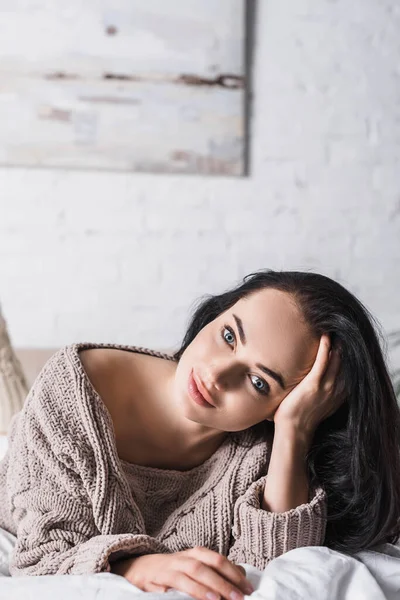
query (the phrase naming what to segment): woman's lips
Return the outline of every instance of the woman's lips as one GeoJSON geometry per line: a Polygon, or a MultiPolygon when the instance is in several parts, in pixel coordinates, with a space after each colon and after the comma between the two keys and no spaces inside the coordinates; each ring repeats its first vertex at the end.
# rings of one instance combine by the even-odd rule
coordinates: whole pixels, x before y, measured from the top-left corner
{"type": "Polygon", "coordinates": [[[194,401],[199,405],[211,408],[215,408],[215,406],[208,402],[201,393],[195,380],[193,374],[193,370],[192,370],[189,377],[188,384],[188,390],[189,394],[194,401]]]}

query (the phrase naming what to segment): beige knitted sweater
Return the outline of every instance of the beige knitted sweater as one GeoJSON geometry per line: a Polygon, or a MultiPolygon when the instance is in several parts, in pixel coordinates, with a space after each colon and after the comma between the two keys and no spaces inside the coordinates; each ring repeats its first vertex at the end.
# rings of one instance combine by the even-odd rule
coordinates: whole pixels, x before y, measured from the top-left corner
{"type": "MultiPolygon", "coordinates": [[[[79,343],[64,347],[48,361],[30,391],[22,411],[13,417],[9,435],[9,450],[0,465],[0,526],[18,537],[9,567],[12,575],[82,574],[110,571],[110,563],[123,556],[156,553],[171,553],[198,546],[205,546],[226,556],[234,563],[247,563],[264,570],[268,561],[296,547],[323,544],[326,524],[326,493],[320,488],[310,491],[309,502],[283,513],[273,513],[260,508],[271,448],[265,442],[252,444],[249,448],[240,447],[229,435],[213,455],[201,465],[187,471],[167,470],[127,463],[118,458],[112,419],[105,405],[91,384],[80,360],[79,351],[85,348],[105,347],[145,353],[171,360],[173,356],[133,346],[79,343]]],[[[244,443],[253,442],[253,434],[248,430],[241,433],[244,443]]]]}

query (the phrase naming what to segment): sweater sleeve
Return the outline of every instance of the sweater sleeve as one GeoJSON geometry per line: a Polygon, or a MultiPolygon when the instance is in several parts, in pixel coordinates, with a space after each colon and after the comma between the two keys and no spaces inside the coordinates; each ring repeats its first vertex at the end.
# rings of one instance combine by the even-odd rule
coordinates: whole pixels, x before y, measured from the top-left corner
{"type": "MultiPolygon", "coordinates": [[[[7,511],[17,539],[11,556],[10,571],[12,576],[97,573],[111,571],[110,564],[119,558],[144,554],[171,552],[165,545],[145,533],[139,510],[135,502],[129,508],[112,474],[107,474],[107,463],[103,456],[110,451],[106,442],[94,451],[80,424],[81,418],[77,407],[74,414],[70,413],[68,406],[74,394],[71,388],[65,389],[60,379],[57,393],[53,384],[49,382],[49,371],[38,378],[28,396],[23,410],[15,416],[10,430],[9,450],[1,467],[6,490],[7,511]],[[111,503],[109,498],[120,499],[111,503]],[[66,411],[58,411],[61,405],[66,411]]],[[[61,366],[56,361],[54,367],[61,366]]]]}
{"type": "Polygon", "coordinates": [[[259,569],[264,570],[268,562],[297,547],[323,545],[325,534],[327,509],[326,494],[321,487],[310,490],[310,501],[297,507],[282,513],[271,512],[260,508],[267,475],[264,476],[252,483],[245,493],[237,499],[234,508],[234,521],[232,530],[233,542],[229,550],[227,558],[236,564],[241,563],[250,564],[259,569]]]}
{"type": "Polygon", "coordinates": [[[37,497],[37,501],[33,503],[31,494],[23,494],[18,503],[18,508],[25,513],[18,523],[16,544],[12,555],[9,569],[12,576],[71,574],[87,574],[105,572],[110,572],[112,563],[118,559],[135,555],[170,552],[165,545],[145,534],[115,534],[103,535],[98,533],[92,523],[89,511],[85,511],[73,501],[68,503],[65,497],[46,499],[40,493],[37,497]],[[82,524],[82,517],[86,513],[87,521],[82,524]]]}

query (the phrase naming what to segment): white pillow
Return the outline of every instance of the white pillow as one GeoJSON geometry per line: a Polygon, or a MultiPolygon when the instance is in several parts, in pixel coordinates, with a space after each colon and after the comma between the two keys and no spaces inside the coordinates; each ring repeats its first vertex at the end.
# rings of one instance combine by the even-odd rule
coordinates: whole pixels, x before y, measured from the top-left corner
{"type": "Polygon", "coordinates": [[[6,435],[0,435],[0,460],[2,460],[6,453],[8,445],[8,439],[6,435]]]}

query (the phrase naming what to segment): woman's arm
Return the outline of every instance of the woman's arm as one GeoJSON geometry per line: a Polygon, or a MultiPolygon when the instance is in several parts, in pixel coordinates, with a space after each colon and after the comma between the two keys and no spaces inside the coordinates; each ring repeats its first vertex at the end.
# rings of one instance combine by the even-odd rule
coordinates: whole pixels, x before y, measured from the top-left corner
{"type": "Polygon", "coordinates": [[[309,438],[296,435],[294,428],[276,427],[269,465],[268,474],[253,482],[245,494],[237,500],[234,509],[234,522],[232,530],[234,541],[229,550],[228,559],[237,564],[242,563],[251,564],[262,571],[270,561],[291,550],[300,547],[322,545],[325,537],[327,513],[326,492],[320,487],[309,489],[306,472],[306,455],[309,445],[309,438]]]}
{"type": "Polygon", "coordinates": [[[232,530],[233,541],[229,549],[227,558],[236,564],[241,563],[250,564],[263,571],[270,561],[293,549],[301,547],[322,545],[325,537],[327,510],[326,494],[322,488],[318,487],[310,492],[310,501],[303,503],[283,512],[274,512],[261,507],[264,491],[269,475],[265,475],[252,483],[244,495],[240,496],[237,500],[234,507],[234,520],[232,530]]]}
{"type": "Polygon", "coordinates": [[[306,456],[310,446],[311,440],[307,435],[302,435],[293,427],[277,427],[275,429],[273,445],[265,487],[261,504],[261,508],[272,512],[282,513],[309,501],[309,487],[306,469],[306,456]]]}
{"type": "Polygon", "coordinates": [[[271,459],[267,476],[252,484],[244,496],[238,499],[235,508],[234,526],[232,531],[235,541],[227,557],[238,562],[247,562],[262,570],[269,560],[297,547],[319,545],[323,544],[325,536],[327,513],[326,494],[322,488],[318,488],[309,493],[305,467],[305,460],[308,446],[319,423],[338,409],[344,399],[333,393],[335,380],[339,368],[340,358],[339,353],[333,349],[329,356],[330,346],[329,336],[322,334],[314,365],[306,376],[283,400],[274,414],[275,432],[271,459]]]}

